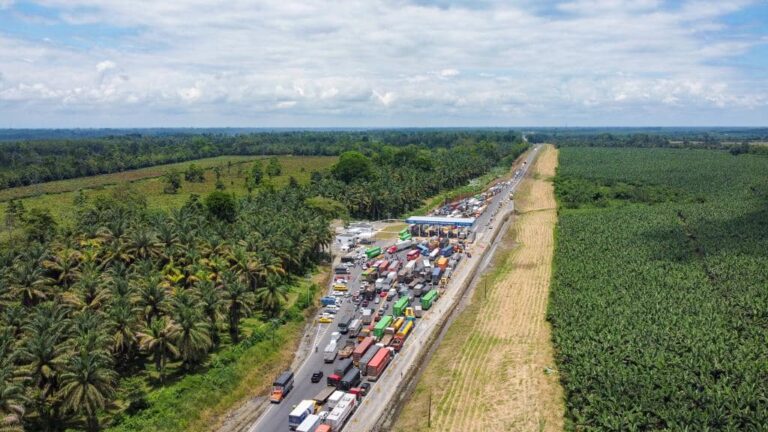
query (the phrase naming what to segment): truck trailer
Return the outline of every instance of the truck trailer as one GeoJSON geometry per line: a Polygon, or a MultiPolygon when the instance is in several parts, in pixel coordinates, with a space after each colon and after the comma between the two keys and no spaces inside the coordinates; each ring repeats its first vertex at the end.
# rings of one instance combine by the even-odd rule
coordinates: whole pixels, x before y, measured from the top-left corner
{"type": "Polygon", "coordinates": [[[270,399],[270,403],[280,403],[288,393],[292,390],[294,383],[294,375],[292,371],[286,371],[281,374],[273,383],[270,399]]]}
{"type": "Polygon", "coordinates": [[[394,318],[391,315],[387,315],[382,317],[376,325],[374,329],[374,336],[380,339],[383,337],[386,328],[390,325],[394,318]]]}
{"type": "Polygon", "coordinates": [[[327,346],[325,347],[323,355],[323,359],[325,363],[333,363],[337,356],[338,352],[337,343],[335,340],[331,340],[327,346]]]}
{"type": "Polygon", "coordinates": [[[321,424],[321,417],[315,414],[311,414],[306,417],[302,423],[296,428],[296,432],[315,432],[317,426],[321,424]]]}
{"type": "Polygon", "coordinates": [[[315,400],[303,400],[289,413],[289,426],[291,430],[296,429],[309,415],[314,414],[315,406],[315,400]]]}
{"type": "Polygon", "coordinates": [[[373,337],[367,337],[358,344],[355,348],[353,352],[353,359],[355,364],[359,364],[360,360],[365,353],[374,343],[373,337]]]}
{"type": "Polygon", "coordinates": [[[403,316],[404,314],[405,309],[408,305],[409,304],[408,297],[401,297],[393,306],[393,312],[394,316],[403,316]]]}
{"type": "Polygon", "coordinates": [[[392,357],[392,350],[388,348],[381,348],[377,353],[375,357],[369,362],[367,372],[367,376],[369,381],[376,381],[381,375],[389,363],[392,357]]]}
{"type": "Polygon", "coordinates": [[[345,423],[357,407],[357,398],[355,395],[346,393],[330,413],[325,420],[325,424],[331,427],[331,431],[340,431],[343,427],[345,423]]]}
{"type": "Polygon", "coordinates": [[[414,320],[409,318],[406,322],[395,335],[391,345],[393,349],[397,352],[401,350],[404,343],[407,338],[410,334],[414,326],[414,320]]]}
{"type": "Polygon", "coordinates": [[[362,371],[366,371],[368,365],[370,361],[376,354],[381,348],[377,345],[373,345],[365,354],[361,359],[359,363],[359,369],[362,371]]]}
{"type": "Polygon", "coordinates": [[[425,295],[421,298],[421,305],[423,310],[427,310],[430,309],[435,300],[438,298],[438,292],[436,289],[432,289],[425,295]]]}
{"type": "Polygon", "coordinates": [[[344,391],[347,391],[352,388],[357,386],[361,380],[361,376],[360,369],[355,367],[349,370],[344,376],[340,382],[339,388],[344,391]]]}

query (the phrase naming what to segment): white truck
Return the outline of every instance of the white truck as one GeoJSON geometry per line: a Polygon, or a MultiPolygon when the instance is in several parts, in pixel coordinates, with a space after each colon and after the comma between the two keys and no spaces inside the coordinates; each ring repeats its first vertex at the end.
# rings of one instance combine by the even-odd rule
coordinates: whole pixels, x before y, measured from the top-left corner
{"type": "Polygon", "coordinates": [[[395,245],[398,252],[409,248],[413,246],[413,241],[409,239],[410,240],[404,240],[398,241],[395,245]]]}
{"type": "Polygon", "coordinates": [[[335,408],[338,403],[343,397],[345,394],[344,392],[340,390],[335,390],[328,399],[327,402],[327,408],[331,410],[335,408]]]}
{"type": "Polygon", "coordinates": [[[337,343],[335,340],[331,340],[324,350],[323,358],[325,363],[332,363],[336,358],[338,352],[337,343]]]}
{"type": "Polygon", "coordinates": [[[359,333],[362,328],[362,321],[359,319],[354,319],[350,325],[349,328],[348,332],[348,336],[351,338],[358,337],[359,333]]]}
{"type": "Polygon", "coordinates": [[[362,310],[362,323],[365,325],[370,325],[372,321],[372,317],[373,313],[371,309],[370,308],[366,308],[362,310]]]}
{"type": "Polygon", "coordinates": [[[315,405],[315,400],[303,400],[289,413],[289,426],[291,430],[295,430],[308,416],[314,413],[315,405]]]}
{"type": "Polygon", "coordinates": [[[317,415],[311,414],[305,418],[303,422],[296,428],[296,432],[314,432],[318,425],[321,424],[321,417],[317,415]]]}
{"type": "Polygon", "coordinates": [[[357,407],[357,395],[346,393],[336,405],[336,406],[326,418],[325,423],[331,426],[332,430],[335,431],[341,430],[345,423],[357,407]]]}

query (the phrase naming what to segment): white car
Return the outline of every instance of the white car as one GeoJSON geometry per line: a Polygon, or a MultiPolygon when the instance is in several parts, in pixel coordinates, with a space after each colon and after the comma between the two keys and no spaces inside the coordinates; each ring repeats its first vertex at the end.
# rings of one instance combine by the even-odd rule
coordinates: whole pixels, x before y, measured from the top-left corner
{"type": "Polygon", "coordinates": [[[334,341],[338,341],[341,337],[341,333],[339,332],[333,332],[331,335],[331,340],[334,341]]]}
{"type": "Polygon", "coordinates": [[[335,305],[330,305],[325,307],[324,311],[329,314],[335,314],[339,311],[339,307],[335,305]]]}

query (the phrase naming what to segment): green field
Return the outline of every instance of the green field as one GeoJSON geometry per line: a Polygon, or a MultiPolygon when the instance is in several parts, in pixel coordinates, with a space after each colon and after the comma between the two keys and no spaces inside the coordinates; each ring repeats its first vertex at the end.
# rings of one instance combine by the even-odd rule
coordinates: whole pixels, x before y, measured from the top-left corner
{"type": "Polygon", "coordinates": [[[566,397],[567,430],[764,430],[768,420],[768,233],[768,158],[750,155],[734,156],[718,151],[643,149],[562,148],[556,189],[560,203],[552,296],[548,313],[566,397]]]}
{"type": "MultiPolygon", "coordinates": [[[[129,183],[147,198],[149,207],[166,209],[177,207],[184,203],[191,194],[206,195],[215,189],[216,180],[213,167],[220,167],[225,190],[240,195],[247,194],[245,180],[255,159],[262,159],[262,165],[266,166],[266,157],[248,156],[223,156],[173,164],[163,165],[118,173],[51,182],[36,185],[0,190],[0,214],[4,214],[9,199],[22,199],[25,209],[40,208],[47,208],[58,221],[68,221],[71,216],[73,202],[78,190],[83,190],[86,197],[90,198],[103,194],[108,194],[118,185],[129,183]],[[170,195],[163,192],[164,184],[161,177],[170,170],[182,172],[192,163],[205,169],[205,181],[201,183],[192,183],[182,180],[182,186],[178,193],[170,195]]],[[[292,175],[301,183],[308,182],[312,170],[322,170],[328,168],[336,161],[337,157],[315,156],[282,156],[278,158],[283,169],[282,174],[270,180],[275,186],[285,186],[292,175]]]]}

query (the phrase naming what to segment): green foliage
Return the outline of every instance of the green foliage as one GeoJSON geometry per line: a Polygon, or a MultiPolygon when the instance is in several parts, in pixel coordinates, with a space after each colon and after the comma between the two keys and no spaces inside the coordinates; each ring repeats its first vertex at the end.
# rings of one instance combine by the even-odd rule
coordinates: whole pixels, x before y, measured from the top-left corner
{"type": "Polygon", "coordinates": [[[210,214],[219,220],[231,223],[237,218],[237,207],[235,199],[232,195],[219,191],[214,191],[207,196],[205,200],[205,204],[210,214]]]}
{"type": "Polygon", "coordinates": [[[279,176],[282,172],[282,167],[279,161],[276,157],[270,157],[266,169],[266,174],[271,177],[279,176]]]}
{"type": "Polygon", "coordinates": [[[33,209],[27,212],[23,220],[26,238],[31,241],[44,242],[52,238],[56,231],[57,224],[48,210],[40,209],[33,209]]]}
{"type": "Polygon", "coordinates": [[[345,219],[349,217],[347,209],[342,203],[333,199],[319,196],[316,196],[305,199],[305,204],[310,208],[331,219],[343,218],[345,219]]]}
{"type": "Polygon", "coordinates": [[[264,173],[261,161],[257,159],[253,164],[251,168],[250,175],[250,180],[252,185],[256,186],[260,185],[263,179],[264,173]]]}
{"type": "Polygon", "coordinates": [[[193,163],[188,166],[188,167],[184,174],[185,180],[189,182],[200,183],[204,181],[204,170],[200,167],[193,163]]]}
{"type": "MultiPolygon", "coordinates": [[[[368,180],[372,175],[372,161],[359,152],[355,151],[348,151],[340,155],[339,160],[330,170],[335,178],[344,182],[349,183],[357,179],[368,180]]],[[[392,162],[392,159],[379,158],[379,162],[392,162]]]]}
{"type": "Polygon", "coordinates": [[[768,395],[768,346],[765,342],[768,308],[768,247],[768,177],[768,158],[747,155],[733,157],[725,152],[697,150],[580,148],[562,147],[560,153],[558,196],[590,208],[572,209],[560,206],[551,298],[548,312],[561,376],[566,395],[566,430],[760,430],[768,421],[768,411],[761,408],[768,395]],[[593,189],[606,187],[613,194],[631,184],[640,191],[653,184],[662,191],[681,191],[665,195],[662,201],[627,198],[622,205],[595,209],[593,189]]]}
{"type": "Polygon", "coordinates": [[[165,185],[164,189],[164,193],[169,194],[176,194],[181,187],[181,176],[177,171],[173,170],[166,173],[163,177],[163,181],[165,185]]]}

